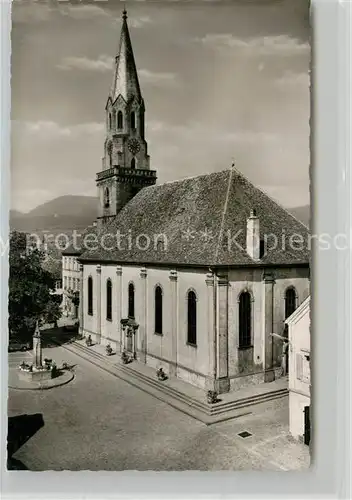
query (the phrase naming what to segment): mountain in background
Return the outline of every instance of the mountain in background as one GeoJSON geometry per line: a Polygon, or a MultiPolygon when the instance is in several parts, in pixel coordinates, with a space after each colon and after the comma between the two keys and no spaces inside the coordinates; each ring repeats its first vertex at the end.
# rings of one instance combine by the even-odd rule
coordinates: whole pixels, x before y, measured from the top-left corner
{"type": "Polygon", "coordinates": [[[308,205],[304,206],[287,209],[292,215],[302,222],[308,227],[310,227],[310,207],[311,206],[308,205]]]}
{"type": "Polygon", "coordinates": [[[41,233],[45,230],[55,234],[62,232],[69,235],[74,229],[79,230],[84,229],[96,219],[98,202],[96,197],[88,196],[67,195],[59,197],[40,205],[29,212],[24,214],[15,210],[10,210],[10,229],[20,231],[41,233]]]}
{"type": "MultiPolygon", "coordinates": [[[[59,197],[40,205],[29,212],[25,214],[15,210],[10,210],[10,228],[14,230],[41,234],[44,230],[54,234],[62,233],[69,234],[75,229],[79,231],[84,229],[96,220],[97,214],[98,201],[96,197],[90,196],[67,195],[59,197]]],[[[289,212],[309,227],[310,209],[309,205],[287,209],[289,212]]]]}

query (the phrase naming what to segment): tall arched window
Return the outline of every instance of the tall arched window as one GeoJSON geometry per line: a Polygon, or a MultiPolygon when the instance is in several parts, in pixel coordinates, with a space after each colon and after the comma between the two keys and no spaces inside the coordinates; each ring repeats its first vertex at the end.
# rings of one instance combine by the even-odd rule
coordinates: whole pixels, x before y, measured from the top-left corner
{"type": "Polygon", "coordinates": [[[286,290],[285,295],[285,319],[286,319],[295,311],[296,307],[296,290],[292,287],[291,287],[286,290]]]}
{"type": "Polygon", "coordinates": [[[112,125],[112,117],[110,112],[109,115],[109,119],[108,117],[109,124],[109,128],[111,131],[112,125]]]}
{"type": "Polygon", "coordinates": [[[136,165],[135,158],[132,158],[131,163],[131,169],[134,169],[136,165]]]}
{"type": "Polygon", "coordinates": [[[251,296],[249,292],[241,292],[239,299],[239,348],[246,348],[251,346],[251,296]]]}
{"type": "Polygon", "coordinates": [[[136,112],[132,111],[130,116],[131,120],[131,129],[135,129],[136,128],[136,124],[135,113],[136,112]]]}
{"type": "Polygon", "coordinates": [[[110,206],[110,194],[109,189],[107,186],[104,191],[104,207],[107,208],[110,206]]]}
{"type": "Polygon", "coordinates": [[[189,291],[187,298],[187,311],[188,315],[187,320],[187,343],[195,346],[197,343],[197,300],[196,295],[194,291],[189,291]]]}
{"type": "Polygon", "coordinates": [[[130,283],[128,287],[128,317],[130,318],[134,318],[135,316],[135,291],[134,284],[132,283],[130,283]]]}
{"type": "Polygon", "coordinates": [[[110,128],[115,129],[116,127],[116,112],[117,111],[113,110],[112,115],[112,127],[110,128]]]}
{"type": "Polygon", "coordinates": [[[155,287],[155,333],[160,334],[164,333],[163,332],[163,310],[162,312],[163,307],[162,290],[160,286],[155,287]]]}
{"type": "Polygon", "coordinates": [[[118,129],[122,129],[123,127],[123,115],[122,111],[118,111],[117,116],[117,127],[118,129]]]}
{"type": "Polygon", "coordinates": [[[90,275],[88,278],[87,288],[88,286],[88,295],[87,293],[88,301],[88,313],[89,315],[93,315],[93,279],[90,275]]]}
{"type": "Polygon", "coordinates": [[[112,319],[112,283],[110,279],[108,279],[106,283],[106,319],[111,321],[112,319]]]}
{"type": "Polygon", "coordinates": [[[140,130],[140,135],[143,139],[144,137],[144,116],[143,112],[141,112],[139,120],[140,130]]]}

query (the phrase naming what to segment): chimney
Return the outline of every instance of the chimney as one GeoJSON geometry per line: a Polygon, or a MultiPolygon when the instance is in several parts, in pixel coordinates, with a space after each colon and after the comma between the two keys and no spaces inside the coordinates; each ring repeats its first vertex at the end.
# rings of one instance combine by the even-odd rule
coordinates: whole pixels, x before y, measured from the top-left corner
{"type": "Polygon", "coordinates": [[[252,259],[256,260],[260,260],[260,238],[259,223],[259,219],[256,214],[256,212],[253,208],[247,221],[246,249],[248,254],[252,259]]]}

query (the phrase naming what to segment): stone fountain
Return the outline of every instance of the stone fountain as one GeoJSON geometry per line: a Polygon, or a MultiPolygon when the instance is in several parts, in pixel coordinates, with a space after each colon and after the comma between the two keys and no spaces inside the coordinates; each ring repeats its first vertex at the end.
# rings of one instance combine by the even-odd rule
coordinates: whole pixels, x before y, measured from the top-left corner
{"type": "Polygon", "coordinates": [[[27,364],[23,362],[20,366],[18,374],[20,380],[31,382],[41,382],[52,379],[55,375],[56,369],[56,365],[52,363],[43,365],[42,360],[42,356],[41,335],[39,326],[39,322],[37,320],[35,331],[33,337],[33,350],[32,354],[33,358],[33,364],[27,364]]]}

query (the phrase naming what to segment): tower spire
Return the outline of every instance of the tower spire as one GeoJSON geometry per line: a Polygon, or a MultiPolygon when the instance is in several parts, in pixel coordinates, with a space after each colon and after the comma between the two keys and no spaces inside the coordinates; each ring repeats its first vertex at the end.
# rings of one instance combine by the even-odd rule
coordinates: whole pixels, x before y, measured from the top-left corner
{"type": "Polygon", "coordinates": [[[136,66],[127,21],[127,12],[125,6],[122,15],[122,25],[119,46],[118,53],[115,59],[115,68],[113,82],[111,90],[110,97],[113,103],[121,95],[127,103],[133,96],[139,103],[142,99],[136,66]]]}

